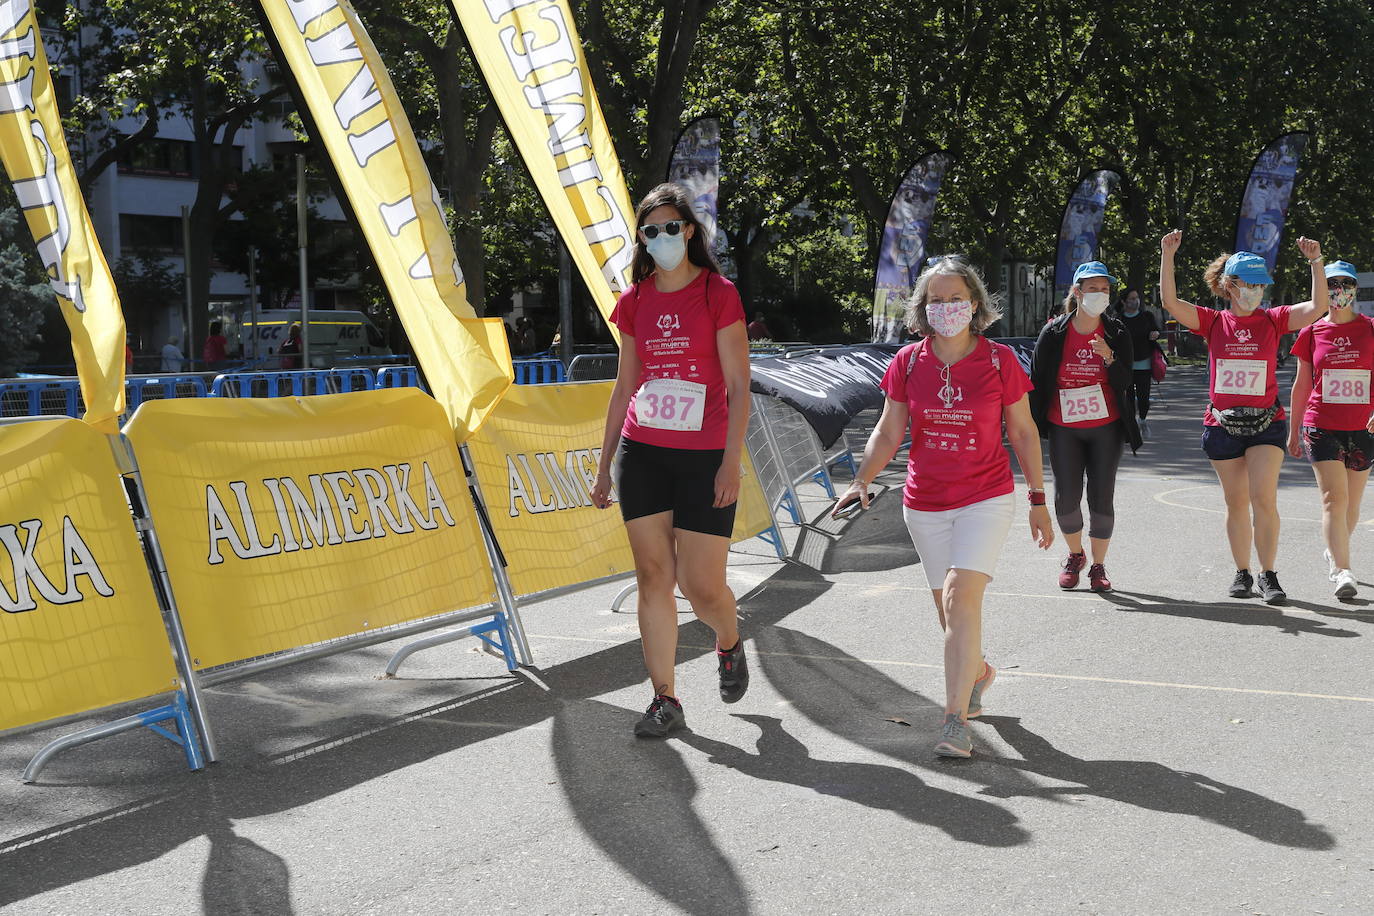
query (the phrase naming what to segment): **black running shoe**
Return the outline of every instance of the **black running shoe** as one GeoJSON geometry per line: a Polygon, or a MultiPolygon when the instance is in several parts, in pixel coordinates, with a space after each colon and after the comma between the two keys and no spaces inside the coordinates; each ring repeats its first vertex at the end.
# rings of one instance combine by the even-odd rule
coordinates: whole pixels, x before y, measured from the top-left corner
{"type": "Polygon", "coordinates": [[[1287,603],[1287,596],[1278,581],[1276,571],[1263,571],[1259,577],[1259,583],[1261,596],[1265,603],[1271,605],[1282,605],[1287,603]]]}
{"type": "Polygon", "coordinates": [[[1245,598],[1252,597],[1252,588],[1254,581],[1248,569],[1244,569],[1237,571],[1229,590],[1230,597],[1235,598],[1245,598]]]}
{"type": "Polygon", "coordinates": [[[671,733],[685,727],[685,715],[679,700],[665,695],[656,695],[644,715],[636,724],[634,730],[635,737],[666,737],[671,733]]]}
{"type": "Polygon", "coordinates": [[[734,649],[728,652],[717,650],[717,655],[719,670],[719,691],[721,699],[727,703],[735,703],[743,697],[749,687],[749,675],[747,663],[741,638],[737,643],[734,649]]]}

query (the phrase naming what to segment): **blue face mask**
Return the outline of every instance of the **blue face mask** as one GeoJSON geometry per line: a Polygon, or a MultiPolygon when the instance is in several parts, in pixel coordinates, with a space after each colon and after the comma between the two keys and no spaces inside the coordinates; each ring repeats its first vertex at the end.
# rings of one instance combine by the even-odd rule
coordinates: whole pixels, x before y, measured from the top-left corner
{"type": "Polygon", "coordinates": [[[1132,302],[1128,300],[1124,306],[1124,311],[1126,315],[1133,316],[1139,312],[1139,302],[1132,302]]]}
{"type": "Polygon", "coordinates": [[[659,232],[655,238],[648,240],[645,244],[646,249],[658,267],[666,271],[670,271],[676,268],[682,261],[686,253],[686,242],[685,233],[680,232],[675,235],[669,235],[665,232],[659,232]]]}

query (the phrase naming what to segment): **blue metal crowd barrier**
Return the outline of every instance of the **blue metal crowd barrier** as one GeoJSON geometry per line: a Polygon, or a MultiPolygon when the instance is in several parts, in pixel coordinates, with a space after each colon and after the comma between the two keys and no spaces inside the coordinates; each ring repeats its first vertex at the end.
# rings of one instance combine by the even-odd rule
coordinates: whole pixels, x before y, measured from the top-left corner
{"type": "Polygon", "coordinates": [[[513,360],[516,384],[535,384],[558,383],[567,381],[567,374],[565,366],[560,360],[552,358],[544,359],[521,359],[513,360]]]}
{"type": "MultiPolygon", "coordinates": [[[[260,397],[303,396],[400,387],[423,387],[418,368],[414,366],[392,366],[380,368],[342,368],[261,372],[228,372],[211,379],[202,374],[176,374],[129,376],[126,380],[127,409],[131,412],[146,400],[191,397],[260,397]]],[[[79,418],[85,410],[77,378],[0,380],[0,417],[45,416],[65,416],[79,418]]],[[[514,359],[515,383],[520,384],[542,384],[566,382],[569,376],[562,362],[555,358],[514,359]]]]}

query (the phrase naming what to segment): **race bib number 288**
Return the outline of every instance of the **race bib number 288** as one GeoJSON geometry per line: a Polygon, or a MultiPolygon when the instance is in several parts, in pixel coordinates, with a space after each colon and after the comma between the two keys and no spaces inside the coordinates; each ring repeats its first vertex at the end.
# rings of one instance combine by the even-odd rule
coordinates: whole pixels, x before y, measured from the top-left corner
{"type": "Polygon", "coordinates": [[[706,385],[678,379],[660,379],[647,380],[638,391],[635,401],[635,415],[639,426],[680,431],[698,431],[702,429],[706,392],[706,385]]]}

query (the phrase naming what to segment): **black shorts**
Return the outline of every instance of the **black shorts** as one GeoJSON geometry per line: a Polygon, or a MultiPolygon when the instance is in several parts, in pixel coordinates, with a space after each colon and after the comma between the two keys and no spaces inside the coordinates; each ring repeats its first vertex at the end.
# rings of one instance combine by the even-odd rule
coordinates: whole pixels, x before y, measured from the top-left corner
{"type": "Polygon", "coordinates": [[[1255,435],[1238,437],[1230,434],[1221,426],[1204,426],[1202,434],[1202,447],[1209,460],[1227,460],[1241,458],[1249,448],[1262,445],[1272,445],[1286,451],[1288,440],[1288,427],[1287,420],[1275,420],[1263,431],[1255,435]]]}
{"type": "Polygon", "coordinates": [[[1334,460],[1341,461],[1348,470],[1359,472],[1369,470],[1374,461],[1374,435],[1364,429],[1349,431],[1324,429],[1315,427],[1303,426],[1300,431],[1303,452],[1309,462],[1334,460]]]}
{"type": "Polygon", "coordinates": [[[680,449],[649,445],[622,438],[618,455],[617,487],[621,512],[625,521],[671,511],[674,528],[730,538],[733,530],[736,510],[735,502],[721,509],[713,507],[715,478],[723,457],[724,449],[680,449]]]}

